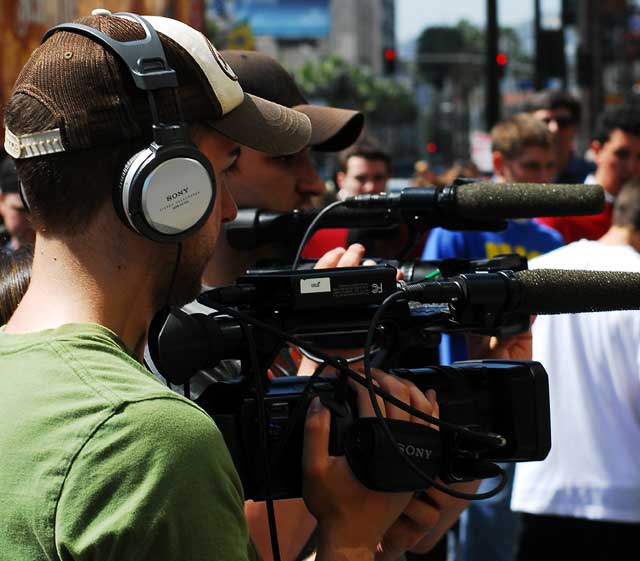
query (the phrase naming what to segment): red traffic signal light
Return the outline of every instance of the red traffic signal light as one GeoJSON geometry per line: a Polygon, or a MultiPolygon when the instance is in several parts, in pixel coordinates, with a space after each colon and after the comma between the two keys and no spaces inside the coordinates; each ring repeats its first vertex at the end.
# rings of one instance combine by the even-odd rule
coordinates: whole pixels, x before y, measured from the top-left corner
{"type": "Polygon", "coordinates": [[[395,49],[391,48],[385,48],[382,53],[382,57],[383,75],[390,76],[395,74],[396,66],[397,54],[395,49]]]}
{"type": "Polygon", "coordinates": [[[436,152],[437,152],[437,144],[434,142],[428,142],[426,145],[426,149],[428,153],[432,154],[436,152]]]}
{"type": "Polygon", "coordinates": [[[506,54],[501,52],[496,55],[496,63],[500,66],[504,66],[508,63],[508,58],[506,54]]]}

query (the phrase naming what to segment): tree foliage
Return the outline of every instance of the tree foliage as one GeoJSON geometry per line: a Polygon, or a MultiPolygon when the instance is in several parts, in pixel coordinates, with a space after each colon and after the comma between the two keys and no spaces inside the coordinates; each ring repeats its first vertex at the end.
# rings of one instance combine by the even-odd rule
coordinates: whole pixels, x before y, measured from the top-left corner
{"type": "Polygon", "coordinates": [[[447,26],[436,26],[426,28],[419,36],[416,48],[417,69],[420,77],[438,89],[442,89],[446,80],[451,79],[459,83],[472,85],[482,78],[482,66],[473,61],[483,54],[484,37],[482,31],[463,19],[455,27],[447,26]],[[469,58],[467,63],[464,58],[469,58]]]}
{"type": "Polygon", "coordinates": [[[308,61],[293,74],[303,93],[308,99],[325,101],[328,105],[347,108],[356,108],[364,113],[368,119],[382,123],[392,121],[403,123],[409,122],[415,119],[417,111],[412,92],[405,87],[389,79],[385,79],[374,76],[368,68],[351,66],[338,56],[330,55],[317,61],[308,61]]]}
{"type": "MultiPolygon", "coordinates": [[[[435,26],[424,29],[417,41],[416,50],[417,70],[420,78],[441,90],[446,80],[451,80],[466,90],[483,81],[485,73],[485,54],[486,40],[484,30],[465,20],[461,20],[454,26],[435,26]]],[[[530,64],[530,59],[523,51],[517,34],[513,28],[500,28],[499,50],[506,53],[515,71],[516,77],[525,64],[530,64]]]]}

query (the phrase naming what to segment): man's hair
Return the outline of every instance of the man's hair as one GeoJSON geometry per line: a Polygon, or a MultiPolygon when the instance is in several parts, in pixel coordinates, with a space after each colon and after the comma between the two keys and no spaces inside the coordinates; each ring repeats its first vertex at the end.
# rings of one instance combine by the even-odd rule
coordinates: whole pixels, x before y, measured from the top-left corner
{"type": "Polygon", "coordinates": [[[612,224],[621,227],[631,227],[633,230],[640,231],[640,179],[635,179],[624,184],[617,196],[613,206],[612,224]]]}
{"type": "Polygon", "coordinates": [[[0,251],[0,324],[4,325],[13,314],[28,287],[30,281],[33,256],[33,247],[28,244],[15,251],[11,252],[4,250],[0,251]]]}
{"type": "Polygon", "coordinates": [[[492,151],[500,152],[506,159],[512,160],[520,156],[523,150],[528,147],[533,146],[548,149],[553,148],[553,136],[545,124],[526,113],[519,113],[495,125],[491,131],[492,151]]]}
{"type": "Polygon", "coordinates": [[[533,112],[540,110],[548,110],[565,109],[569,111],[574,122],[579,124],[581,117],[581,106],[579,100],[573,95],[568,92],[559,90],[545,90],[535,94],[528,105],[528,111],[533,112]]]}
{"type": "Polygon", "coordinates": [[[599,115],[594,131],[593,140],[597,141],[603,144],[609,140],[611,134],[614,130],[619,129],[625,133],[640,137],[640,105],[636,104],[626,104],[605,111],[599,115]]]}
{"type": "Polygon", "coordinates": [[[0,152],[0,193],[19,193],[19,180],[17,175],[15,163],[14,159],[9,156],[4,155],[0,152]]]}
{"type": "Polygon", "coordinates": [[[354,144],[348,148],[339,153],[338,158],[338,171],[346,172],[348,160],[352,157],[360,157],[369,160],[376,160],[385,162],[387,173],[391,173],[391,159],[389,154],[377,143],[371,140],[363,140],[354,144]]]}
{"type": "MultiPolygon", "coordinates": [[[[110,199],[114,187],[119,180],[128,159],[150,142],[151,130],[148,137],[121,142],[113,146],[93,148],[89,150],[65,152],[30,159],[16,160],[16,168],[29,204],[32,221],[37,230],[63,235],[71,234],[79,231],[91,222],[98,210],[110,199]]],[[[56,122],[49,111],[36,99],[26,96],[12,96],[5,109],[4,120],[9,129],[27,133],[55,127],[56,122]]]]}

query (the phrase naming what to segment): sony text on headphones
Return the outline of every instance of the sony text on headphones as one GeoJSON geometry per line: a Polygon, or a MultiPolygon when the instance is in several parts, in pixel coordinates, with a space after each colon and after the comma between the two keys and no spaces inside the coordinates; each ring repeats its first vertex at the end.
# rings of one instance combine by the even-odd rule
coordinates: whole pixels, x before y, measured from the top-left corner
{"type": "MultiPolygon", "coordinates": [[[[118,41],[91,27],[75,23],[63,23],[52,28],[43,36],[42,43],[57,31],[66,31],[83,35],[97,42],[116,55],[127,65],[138,88],[147,91],[153,122],[153,141],[150,146],[133,155],[126,164],[113,194],[114,206],[119,217],[130,228],[147,238],[156,242],[177,243],[189,236],[201,227],[210,215],[215,201],[216,187],[214,171],[208,159],[190,141],[178,97],[176,72],[168,65],[162,44],[156,31],[150,23],[139,15],[122,12],[113,15],[133,19],[145,29],[145,39],[124,42],[118,41]],[[170,124],[160,123],[157,107],[152,91],[170,87],[174,90],[180,122],[170,124]]],[[[23,201],[27,203],[26,196],[22,193],[23,201]]]]}

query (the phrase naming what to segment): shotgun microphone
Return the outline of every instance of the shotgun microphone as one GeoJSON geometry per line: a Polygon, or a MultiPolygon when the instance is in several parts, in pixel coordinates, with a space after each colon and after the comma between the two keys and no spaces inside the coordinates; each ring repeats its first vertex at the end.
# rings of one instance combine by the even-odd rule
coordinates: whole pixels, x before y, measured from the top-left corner
{"type": "Polygon", "coordinates": [[[345,200],[345,206],[352,208],[377,208],[402,209],[419,215],[424,212],[434,213],[438,216],[487,220],[525,218],[544,216],[590,215],[602,212],[605,201],[603,188],[599,185],[591,184],[545,184],[523,183],[495,183],[475,181],[444,186],[408,187],[397,193],[385,193],[358,195],[345,200]]]}

